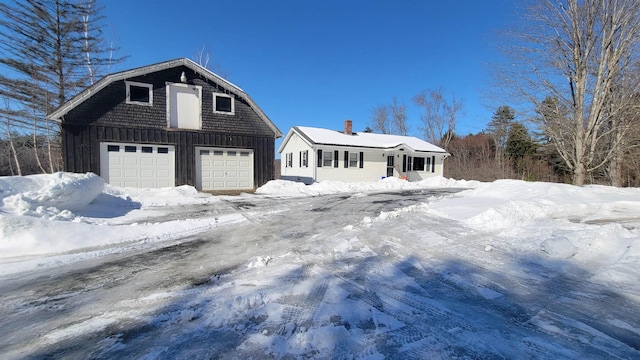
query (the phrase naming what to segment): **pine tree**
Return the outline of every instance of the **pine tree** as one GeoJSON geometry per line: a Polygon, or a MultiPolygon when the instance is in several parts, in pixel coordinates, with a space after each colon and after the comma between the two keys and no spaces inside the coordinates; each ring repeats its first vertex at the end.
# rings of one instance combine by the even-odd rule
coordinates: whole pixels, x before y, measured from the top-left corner
{"type": "Polygon", "coordinates": [[[493,137],[496,145],[496,153],[495,151],[496,160],[499,161],[502,157],[506,148],[509,131],[511,125],[515,119],[515,110],[509,106],[500,106],[494,113],[491,120],[487,126],[487,133],[493,137]]]}
{"type": "Polygon", "coordinates": [[[49,122],[46,118],[46,114],[54,110],[91,83],[112,64],[120,62],[125,59],[111,56],[116,49],[105,45],[100,26],[102,8],[97,6],[96,0],[17,0],[12,3],[0,3],[0,65],[6,69],[0,75],[0,96],[5,100],[6,106],[0,110],[0,114],[9,134],[15,133],[19,134],[32,133],[34,141],[44,135],[47,144],[35,144],[34,149],[41,171],[55,171],[60,169],[54,160],[56,146],[59,139],[57,125],[49,122]],[[48,164],[41,163],[41,149],[45,145],[47,149],[48,164]]]}
{"type": "Polygon", "coordinates": [[[531,137],[526,127],[519,122],[514,122],[511,126],[509,132],[507,141],[506,152],[510,158],[516,161],[524,157],[535,153],[536,146],[531,137]]]}

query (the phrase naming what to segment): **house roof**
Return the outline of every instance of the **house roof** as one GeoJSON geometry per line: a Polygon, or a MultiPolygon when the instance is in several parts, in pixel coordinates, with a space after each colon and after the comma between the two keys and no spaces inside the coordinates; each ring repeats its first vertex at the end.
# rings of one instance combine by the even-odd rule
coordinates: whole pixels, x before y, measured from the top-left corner
{"type": "Polygon", "coordinates": [[[228,91],[238,96],[249,104],[261,118],[274,132],[277,138],[282,136],[281,132],[277,127],[249,96],[241,88],[189,59],[185,58],[176,59],[145,66],[119,72],[107,75],[75,96],[57,109],[50,113],[46,118],[56,121],[62,121],[66,114],[111,83],[122,80],[180,66],[184,66],[203,76],[209,80],[215,82],[228,91]]]}
{"type": "Polygon", "coordinates": [[[447,153],[446,150],[418,138],[410,136],[405,136],[359,132],[355,132],[350,135],[340,131],[321,128],[300,126],[295,126],[288,133],[278,151],[281,152],[293,132],[297,133],[305,139],[311,145],[326,145],[356,147],[384,149],[392,149],[402,147],[407,147],[415,151],[428,152],[447,153]]]}

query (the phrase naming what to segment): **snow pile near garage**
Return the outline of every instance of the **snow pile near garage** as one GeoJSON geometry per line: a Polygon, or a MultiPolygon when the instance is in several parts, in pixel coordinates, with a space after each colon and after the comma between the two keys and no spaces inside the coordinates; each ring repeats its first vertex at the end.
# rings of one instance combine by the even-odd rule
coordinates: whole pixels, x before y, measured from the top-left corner
{"type": "Polygon", "coordinates": [[[49,207],[58,210],[78,210],[83,208],[96,198],[103,190],[105,184],[103,179],[93,173],[77,174],[59,172],[54,174],[45,174],[20,177],[8,177],[0,178],[0,198],[3,204],[2,211],[25,215],[37,215],[46,212],[49,207]]]}
{"type": "MultiPolygon", "coordinates": [[[[191,204],[205,204],[217,201],[211,195],[198,193],[193,187],[188,186],[154,189],[136,189],[111,187],[102,178],[93,173],[79,174],[61,173],[6,177],[0,177],[0,260],[16,261],[26,257],[40,256],[45,254],[68,253],[81,249],[96,250],[105,245],[156,242],[187,235],[229,222],[243,221],[241,215],[234,215],[215,220],[209,219],[195,220],[191,219],[168,221],[162,224],[148,223],[144,221],[147,216],[159,213],[155,208],[191,204]]],[[[14,266],[8,269],[0,269],[0,273],[19,271],[20,267],[14,266]]],[[[38,264],[38,262],[22,264],[27,268],[38,264]]]]}

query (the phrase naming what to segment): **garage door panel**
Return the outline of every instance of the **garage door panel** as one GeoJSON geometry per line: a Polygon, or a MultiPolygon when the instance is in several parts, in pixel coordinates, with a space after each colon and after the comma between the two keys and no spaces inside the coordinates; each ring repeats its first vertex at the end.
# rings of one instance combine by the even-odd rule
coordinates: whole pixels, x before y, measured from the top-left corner
{"type": "Polygon", "coordinates": [[[126,166],[137,166],[139,163],[139,159],[130,157],[127,157],[123,159],[123,164],[126,166]]]}
{"type": "Polygon", "coordinates": [[[152,178],[154,177],[156,172],[152,169],[141,169],[140,172],[141,177],[144,178],[152,178]]]}
{"type": "MultiPolygon", "coordinates": [[[[156,165],[156,163],[155,159],[146,157],[140,159],[140,165],[143,166],[152,166],[156,165]]],[[[159,166],[159,160],[157,163],[158,163],[159,166]]]]}
{"type": "Polygon", "coordinates": [[[253,150],[241,149],[207,148],[197,148],[196,153],[198,158],[196,160],[196,186],[202,190],[244,190],[253,189],[254,185],[253,178],[253,150]]]}
{"type": "Polygon", "coordinates": [[[175,147],[167,145],[108,143],[101,143],[100,163],[101,167],[101,175],[109,184],[117,186],[150,188],[175,186],[175,147]]]}

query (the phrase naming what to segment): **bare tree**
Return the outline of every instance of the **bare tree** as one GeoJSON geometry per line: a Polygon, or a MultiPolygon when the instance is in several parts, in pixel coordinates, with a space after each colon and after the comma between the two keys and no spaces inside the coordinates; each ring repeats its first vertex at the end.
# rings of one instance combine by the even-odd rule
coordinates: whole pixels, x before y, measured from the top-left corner
{"type": "Polygon", "coordinates": [[[17,172],[17,175],[22,175],[20,163],[15,146],[12,131],[12,123],[11,114],[10,103],[8,99],[4,98],[4,107],[5,111],[3,113],[5,129],[7,140],[6,140],[9,146],[9,156],[8,161],[12,176],[14,173],[13,171],[12,158],[15,163],[17,172]]]}
{"type": "Polygon", "coordinates": [[[211,56],[210,52],[204,44],[201,49],[195,49],[195,57],[191,60],[193,60],[197,63],[203,67],[208,69],[214,72],[219,76],[223,78],[228,80],[228,73],[222,69],[222,67],[216,63],[210,64],[211,56]]]}
{"type": "Polygon", "coordinates": [[[446,98],[442,87],[435,90],[427,90],[420,93],[413,98],[415,104],[422,107],[423,112],[420,116],[424,126],[423,129],[425,139],[430,142],[440,146],[446,148],[449,143],[455,134],[456,121],[458,113],[462,110],[462,103],[457,100],[453,95],[450,103],[446,98]]]}
{"type": "Polygon", "coordinates": [[[8,71],[0,73],[0,94],[10,101],[9,109],[0,109],[0,113],[12,117],[12,135],[32,134],[35,160],[40,171],[55,171],[59,170],[52,160],[58,157],[52,152],[60,147],[52,145],[54,141],[60,142],[57,125],[46,118],[47,113],[55,109],[94,81],[95,77],[110,65],[124,60],[124,58],[113,59],[113,47],[105,46],[99,21],[104,17],[100,15],[101,7],[96,6],[97,0],[80,0],[74,1],[52,0],[18,0],[0,4],[0,64],[8,71]],[[47,151],[43,153],[37,149],[41,144],[46,146],[47,151]],[[47,163],[40,157],[48,159],[47,163]]]}
{"type": "Polygon", "coordinates": [[[513,89],[533,103],[537,109],[544,108],[544,112],[538,118],[540,128],[550,139],[572,174],[572,182],[576,185],[583,185],[588,174],[608,165],[617,154],[621,154],[625,144],[623,140],[629,127],[620,120],[624,111],[631,105],[631,95],[640,91],[640,83],[636,77],[630,76],[633,70],[632,65],[636,62],[640,43],[640,2],[636,0],[538,0],[528,11],[525,23],[527,27],[511,33],[514,37],[508,50],[509,62],[502,70],[513,89]],[[543,103],[550,99],[557,101],[554,107],[543,103]]]}
{"type": "Polygon", "coordinates": [[[196,49],[196,54],[194,60],[195,61],[200,65],[205,68],[207,68],[209,64],[210,58],[210,54],[205,45],[200,49],[196,49]]]}
{"type": "Polygon", "coordinates": [[[383,134],[390,134],[391,130],[388,111],[387,107],[383,105],[374,107],[371,111],[371,119],[372,123],[371,126],[374,131],[378,131],[383,134]]]}
{"type": "Polygon", "coordinates": [[[393,131],[393,133],[404,136],[408,135],[408,128],[406,110],[406,106],[403,102],[399,102],[396,97],[393,97],[390,105],[389,106],[393,131]]]}
{"type": "Polygon", "coordinates": [[[408,134],[408,128],[406,110],[406,105],[398,100],[396,97],[393,97],[390,105],[381,105],[374,107],[371,111],[372,126],[373,130],[379,131],[383,134],[393,134],[405,136],[408,134]]]}

